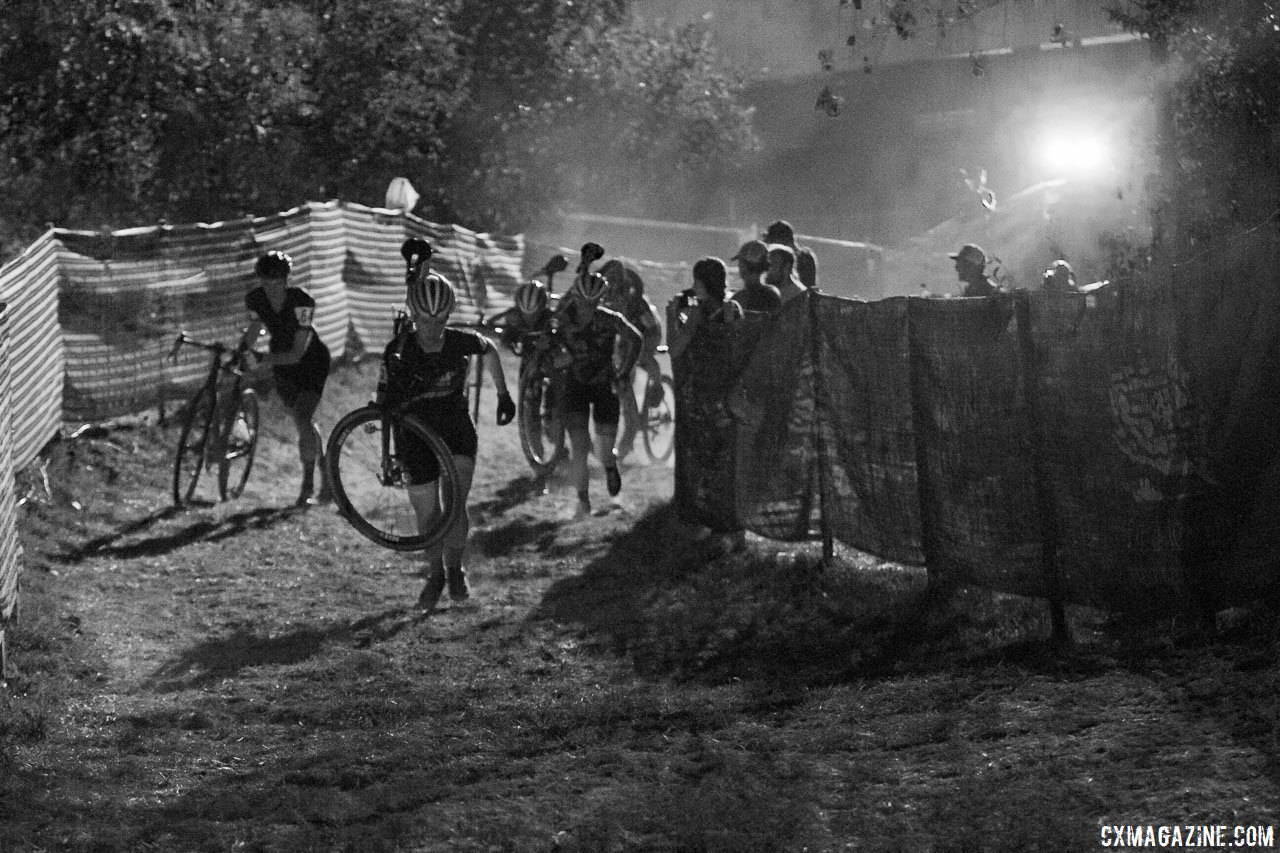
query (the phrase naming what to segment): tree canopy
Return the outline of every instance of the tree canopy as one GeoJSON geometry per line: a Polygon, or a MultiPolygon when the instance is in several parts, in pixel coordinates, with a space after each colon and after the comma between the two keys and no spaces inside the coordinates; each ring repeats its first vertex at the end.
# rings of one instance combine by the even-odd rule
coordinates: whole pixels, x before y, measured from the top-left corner
{"type": "Polygon", "coordinates": [[[703,31],[648,32],[631,25],[624,0],[134,0],[10,0],[0,21],[0,152],[9,166],[0,176],[0,248],[12,252],[52,223],[71,228],[125,227],[152,221],[206,221],[274,212],[308,199],[340,198],[377,205],[391,177],[407,176],[423,195],[416,213],[481,229],[516,231],[557,210],[608,194],[611,210],[641,212],[658,197],[668,204],[695,203],[702,187],[744,164],[756,146],[748,112],[739,101],[743,83],[722,69],[703,31]]]}
{"type": "Polygon", "coordinates": [[[1161,163],[1156,195],[1159,204],[1175,207],[1181,224],[1180,237],[1190,242],[1255,226],[1280,214],[1280,87],[1280,3],[1275,0],[1133,0],[1111,13],[1117,21],[1151,39],[1167,96],[1161,163]]]}

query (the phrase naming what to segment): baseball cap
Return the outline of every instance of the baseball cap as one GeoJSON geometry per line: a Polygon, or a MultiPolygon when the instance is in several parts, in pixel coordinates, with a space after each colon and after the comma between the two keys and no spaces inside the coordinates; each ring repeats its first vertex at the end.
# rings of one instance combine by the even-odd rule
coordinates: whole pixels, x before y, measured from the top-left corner
{"type": "Polygon", "coordinates": [[[966,262],[978,265],[986,265],[987,258],[984,250],[975,244],[966,244],[957,252],[948,254],[948,258],[962,260],[966,262]]]}
{"type": "Polygon", "coordinates": [[[742,260],[751,265],[763,265],[767,260],[768,248],[764,242],[759,240],[751,240],[742,244],[735,255],[729,260],[742,260]]]}
{"type": "Polygon", "coordinates": [[[769,225],[763,237],[765,242],[779,244],[785,244],[789,245],[795,242],[794,231],[790,223],[784,220],[776,220],[769,225]]]}
{"type": "Polygon", "coordinates": [[[794,265],[796,255],[795,251],[789,246],[777,243],[768,245],[768,256],[770,260],[777,256],[784,256],[790,260],[794,265]]]}

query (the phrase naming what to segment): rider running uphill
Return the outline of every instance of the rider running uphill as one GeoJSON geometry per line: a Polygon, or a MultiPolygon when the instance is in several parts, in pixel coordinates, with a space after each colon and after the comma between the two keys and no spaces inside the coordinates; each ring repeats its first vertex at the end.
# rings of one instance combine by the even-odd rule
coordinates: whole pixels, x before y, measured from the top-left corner
{"type": "Polygon", "coordinates": [[[497,329],[500,341],[513,353],[524,356],[531,349],[544,344],[551,330],[551,320],[559,299],[549,294],[547,286],[533,279],[517,287],[515,295],[515,306],[502,312],[488,322],[497,329]]]}
{"type": "Polygon", "coordinates": [[[605,471],[608,493],[617,497],[622,487],[615,449],[620,412],[618,386],[628,382],[643,342],[642,334],[619,313],[602,305],[609,285],[604,276],[589,271],[589,265],[604,254],[599,244],[589,243],[583,246],[582,259],[575,282],[552,319],[568,357],[563,398],[564,422],[571,444],[570,471],[578,496],[575,519],[590,514],[588,457],[592,444],[589,428],[591,421],[596,425],[596,456],[605,471]]]}
{"type": "MultiPolygon", "coordinates": [[[[517,410],[507,388],[498,350],[489,339],[473,331],[446,327],[457,298],[451,285],[443,276],[429,270],[427,262],[432,251],[422,240],[405,244],[408,318],[384,350],[382,388],[388,403],[410,402],[406,411],[439,435],[450,450],[457,469],[463,508],[441,542],[425,551],[427,580],[417,603],[422,610],[433,610],[446,586],[453,601],[470,597],[463,562],[470,527],[466,503],[474,473],[478,441],[475,427],[468,412],[466,390],[469,356],[480,355],[498,393],[497,423],[502,426],[512,421],[517,410]]],[[[432,451],[406,431],[395,438],[411,475],[408,495],[422,533],[432,528],[441,510],[439,500],[440,465],[432,451]]]]}
{"type": "Polygon", "coordinates": [[[296,505],[305,506],[313,502],[315,468],[319,465],[322,481],[318,502],[326,502],[332,499],[322,457],[324,447],[314,416],[320,402],[330,369],[330,351],[311,327],[317,302],[302,288],[289,285],[288,280],[293,265],[290,256],[280,251],[271,251],[260,257],[254,266],[258,285],[246,294],[245,305],[253,316],[240,341],[240,347],[250,349],[265,329],[270,335],[269,353],[262,357],[261,363],[271,368],[276,390],[297,428],[299,456],[302,468],[302,481],[296,505]]]}

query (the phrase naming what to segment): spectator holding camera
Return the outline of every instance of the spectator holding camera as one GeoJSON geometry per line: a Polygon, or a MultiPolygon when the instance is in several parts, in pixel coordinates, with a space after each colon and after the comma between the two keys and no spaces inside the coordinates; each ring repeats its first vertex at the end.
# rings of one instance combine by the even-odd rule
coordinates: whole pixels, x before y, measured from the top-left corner
{"type": "Polygon", "coordinates": [[[715,257],[705,257],[695,263],[692,271],[693,283],[691,288],[680,293],[667,307],[668,321],[667,327],[669,352],[673,360],[679,358],[688,346],[698,329],[707,324],[735,322],[744,316],[743,307],[738,302],[725,299],[727,270],[723,261],[715,257]]]}

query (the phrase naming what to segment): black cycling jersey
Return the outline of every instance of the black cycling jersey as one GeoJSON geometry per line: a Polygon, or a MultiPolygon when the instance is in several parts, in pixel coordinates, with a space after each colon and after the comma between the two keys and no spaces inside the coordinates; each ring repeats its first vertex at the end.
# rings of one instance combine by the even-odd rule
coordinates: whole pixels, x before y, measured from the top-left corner
{"type": "MultiPolygon", "coordinates": [[[[487,339],[472,331],[446,328],[441,351],[428,353],[420,347],[409,324],[384,349],[384,392],[387,402],[394,404],[422,395],[426,396],[411,403],[407,411],[437,433],[453,455],[474,458],[478,447],[478,438],[467,408],[466,385],[469,364],[468,356],[485,354],[489,347],[487,339]]],[[[439,462],[426,444],[418,442],[410,432],[398,432],[396,438],[413,484],[431,483],[440,476],[439,462]]]]}
{"type": "Polygon", "coordinates": [[[433,401],[455,396],[465,405],[465,389],[469,364],[468,356],[485,354],[489,346],[487,339],[473,331],[445,328],[442,350],[435,352],[424,352],[411,329],[405,329],[388,344],[384,351],[384,361],[386,389],[390,402],[401,401],[424,394],[433,401]]]}
{"type": "Polygon", "coordinates": [[[612,386],[615,378],[615,370],[613,360],[618,334],[628,328],[639,338],[639,333],[621,314],[602,306],[596,307],[591,315],[582,321],[579,312],[587,309],[579,307],[575,302],[565,307],[565,314],[560,329],[560,338],[571,357],[571,362],[568,369],[572,379],[582,384],[612,386]]]}
{"type": "Polygon", "coordinates": [[[527,356],[527,348],[547,345],[551,328],[552,308],[545,308],[532,315],[526,315],[517,308],[511,308],[501,313],[490,322],[501,329],[500,338],[503,344],[514,351],[518,349],[527,356]]]}
{"type": "MultiPolygon", "coordinates": [[[[260,286],[248,292],[245,297],[246,308],[252,312],[262,321],[270,335],[269,349],[273,353],[288,352],[293,346],[297,335],[311,329],[316,306],[314,298],[302,288],[286,287],[283,302],[279,310],[274,309],[264,289],[260,286]]],[[[318,340],[318,336],[313,336],[313,341],[318,340]]]]}
{"type": "Polygon", "coordinates": [[[297,335],[310,332],[310,341],[300,360],[293,364],[272,367],[277,390],[286,405],[292,407],[300,394],[306,392],[321,394],[326,383],[331,361],[329,349],[311,327],[316,305],[313,297],[301,288],[287,286],[280,310],[274,309],[263,288],[259,286],[246,294],[245,301],[246,308],[258,317],[266,328],[270,336],[269,348],[272,353],[288,352],[294,345],[297,335]]]}

